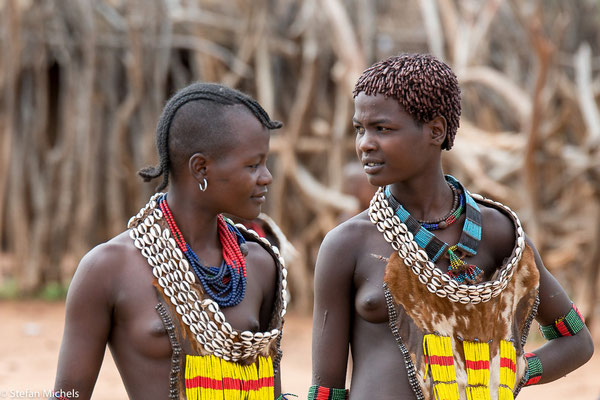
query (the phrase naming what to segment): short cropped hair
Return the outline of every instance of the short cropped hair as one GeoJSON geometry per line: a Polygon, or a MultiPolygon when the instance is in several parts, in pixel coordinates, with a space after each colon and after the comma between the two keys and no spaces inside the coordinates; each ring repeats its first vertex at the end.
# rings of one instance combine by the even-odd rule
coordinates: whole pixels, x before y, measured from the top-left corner
{"type": "Polygon", "coordinates": [[[460,90],[456,76],[447,64],[428,54],[402,54],[397,56],[393,56],[374,64],[363,72],[356,83],[353,93],[354,98],[362,91],[367,95],[373,95],[382,94],[386,97],[391,97],[397,100],[405,111],[417,122],[422,123],[428,122],[439,116],[446,118],[447,126],[446,138],[442,145],[442,149],[448,150],[452,148],[457,131],[461,112],[460,95],[460,90]]]}

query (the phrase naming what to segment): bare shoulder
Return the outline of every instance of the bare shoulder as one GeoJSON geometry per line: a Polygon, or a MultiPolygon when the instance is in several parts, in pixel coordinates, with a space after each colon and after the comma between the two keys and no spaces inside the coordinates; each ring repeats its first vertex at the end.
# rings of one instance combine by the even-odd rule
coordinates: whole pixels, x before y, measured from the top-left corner
{"type": "Polygon", "coordinates": [[[78,268],[95,269],[107,270],[116,269],[128,259],[140,252],[135,247],[126,230],[108,241],[98,245],[88,252],[82,259],[78,268]]]}
{"type": "Polygon", "coordinates": [[[375,232],[373,224],[370,222],[367,211],[364,211],[339,225],[327,233],[320,247],[316,265],[317,273],[320,271],[326,271],[332,273],[351,273],[354,269],[357,258],[368,241],[367,237],[375,232]]]}
{"type": "Polygon", "coordinates": [[[98,291],[102,291],[106,296],[110,296],[114,284],[119,281],[119,276],[126,265],[134,259],[139,256],[139,251],[134,247],[133,242],[126,231],[106,242],[98,245],[88,252],[81,260],[76,270],[69,292],[70,296],[74,292],[85,291],[93,289],[94,292],[98,291]]]}
{"type": "Polygon", "coordinates": [[[347,252],[349,250],[348,246],[361,243],[365,235],[373,231],[373,225],[370,221],[368,215],[368,209],[362,212],[338,225],[326,234],[321,247],[333,247],[331,248],[341,247],[346,248],[347,252]]]}
{"type": "Polygon", "coordinates": [[[276,269],[276,265],[275,261],[274,256],[261,245],[255,241],[247,240],[248,254],[246,258],[248,263],[251,263],[253,267],[257,268],[263,272],[274,272],[276,269]]]}
{"type": "Polygon", "coordinates": [[[481,211],[482,223],[482,240],[492,244],[495,249],[502,253],[510,253],[515,245],[516,235],[516,227],[514,221],[507,213],[507,212],[496,207],[485,203],[478,203],[481,211]]]}

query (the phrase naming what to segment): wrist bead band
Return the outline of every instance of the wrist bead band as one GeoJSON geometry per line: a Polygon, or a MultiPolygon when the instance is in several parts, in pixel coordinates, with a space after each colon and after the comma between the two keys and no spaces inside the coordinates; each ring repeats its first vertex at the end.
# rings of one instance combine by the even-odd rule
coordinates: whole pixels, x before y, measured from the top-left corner
{"type": "Polygon", "coordinates": [[[539,382],[542,376],[543,370],[541,362],[537,356],[533,353],[525,353],[524,357],[527,363],[527,373],[526,371],[527,380],[525,386],[533,385],[539,382]]]}
{"type": "Polygon", "coordinates": [[[344,389],[336,388],[329,388],[316,385],[309,387],[308,400],[344,400],[348,399],[348,390],[344,389]]]}
{"type": "Polygon", "coordinates": [[[554,324],[545,326],[540,326],[540,330],[543,336],[548,340],[550,340],[565,336],[572,336],[578,333],[585,325],[585,320],[575,305],[572,303],[572,307],[566,315],[556,320],[554,324]]]}

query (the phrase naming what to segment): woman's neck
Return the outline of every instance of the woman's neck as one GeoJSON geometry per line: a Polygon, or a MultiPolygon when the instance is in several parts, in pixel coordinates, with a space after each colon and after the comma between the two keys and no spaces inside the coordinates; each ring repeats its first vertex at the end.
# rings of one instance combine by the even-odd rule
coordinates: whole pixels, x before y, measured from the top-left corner
{"type": "Polygon", "coordinates": [[[187,244],[195,251],[203,253],[202,249],[213,249],[220,246],[217,225],[217,213],[209,207],[206,207],[201,200],[199,194],[194,194],[180,189],[173,184],[169,189],[167,197],[167,203],[173,215],[173,217],[187,244]]]}
{"type": "Polygon", "coordinates": [[[441,171],[433,176],[421,176],[415,179],[395,183],[390,186],[391,193],[396,199],[412,216],[418,220],[430,220],[446,215],[453,205],[454,195],[441,171]]]}

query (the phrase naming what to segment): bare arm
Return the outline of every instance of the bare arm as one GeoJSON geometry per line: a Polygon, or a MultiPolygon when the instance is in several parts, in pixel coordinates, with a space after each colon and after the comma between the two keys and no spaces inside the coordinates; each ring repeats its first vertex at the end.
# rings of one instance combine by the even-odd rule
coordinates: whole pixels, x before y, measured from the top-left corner
{"type": "Polygon", "coordinates": [[[352,241],[347,229],[343,230],[338,227],[329,233],[322,243],[316,263],[314,288],[315,296],[313,318],[312,358],[313,373],[312,384],[334,388],[344,388],[345,384],[350,338],[352,311],[354,306],[352,292],[353,273],[355,264],[352,241]]]}
{"type": "MultiPolygon", "coordinates": [[[[277,268],[280,268],[275,262],[271,255],[264,250],[257,244],[249,243],[249,247],[254,245],[257,249],[251,248],[252,253],[257,252],[260,256],[260,261],[256,264],[261,268],[255,272],[260,274],[263,293],[263,297],[260,310],[260,329],[263,331],[267,330],[274,310],[275,297],[281,295],[278,293],[277,276],[277,268]]],[[[275,399],[277,399],[281,393],[281,363],[274,377],[274,389],[275,399]]]]}
{"type": "Polygon", "coordinates": [[[90,399],[100,369],[110,332],[112,307],[110,297],[110,282],[114,278],[106,266],[106,245],[101,245],[93,250],[84,257],[77,269],[67,295],[65,328],[59,356],[58,368],[55,383],[55,391],[75,391],[80,399],[90,399]]]}
{"type": "MultiPolygon", "coordinates": [[[[542,363],[543,373],[539,383],[547,383],[560,378],[584,364],[590,359],[593,353],[593,342],[589,329],[585,327],[574,336],[560,337],[549,341],[534,352],[542,363]]],[[[570,309],[572,302],[561,286],[545,267],[537,251],[528,238],[528,243],[534,251],[536,264],[540,273],[540,287],[539,292],[540,302],[536,319],[542,326],[551,325],[559,318],[565,316],[570,309]]]]}
{"type": "Polygon", "coordinates": [[[276,399],[280,396],[281,392],[281,367],[280,367],[275,375],[274,380],[274,398],[276,399]]]}
{"type": "Polygon", "coordinates": [[[258,244],[254,243],[248,243],[250,254],[252,254],[255,269],[251,272],[260,277],[262,299],[259,313],[260,323],[260,328],[263,332],[268,329],[274,310],[275,299],[279,297],[277,279],[279,266],[275,262],[272,256],[258,244]]]}
{"type": "MultiPolygon", "coordinates": [[[[269,325],[272,320],[275,309],[275,300],[280,296],[278,284],[278,265],[271,254],[264,249],[258,243],[250,242],[246,242],[248,247],[247,266],[249,275],[257,278],[255,282],[258,282],[260,292],[251,292],[260,297],[260,307],[259,314],[260,330],[265,331],[269,329],[269,325]]],[[[281,363],[274,377],[274,393],[276,398],[281,394],[281,363]]],[[[252,296],[250,292],[251,288],[247,288],[247,295],[252,296]]]]}

